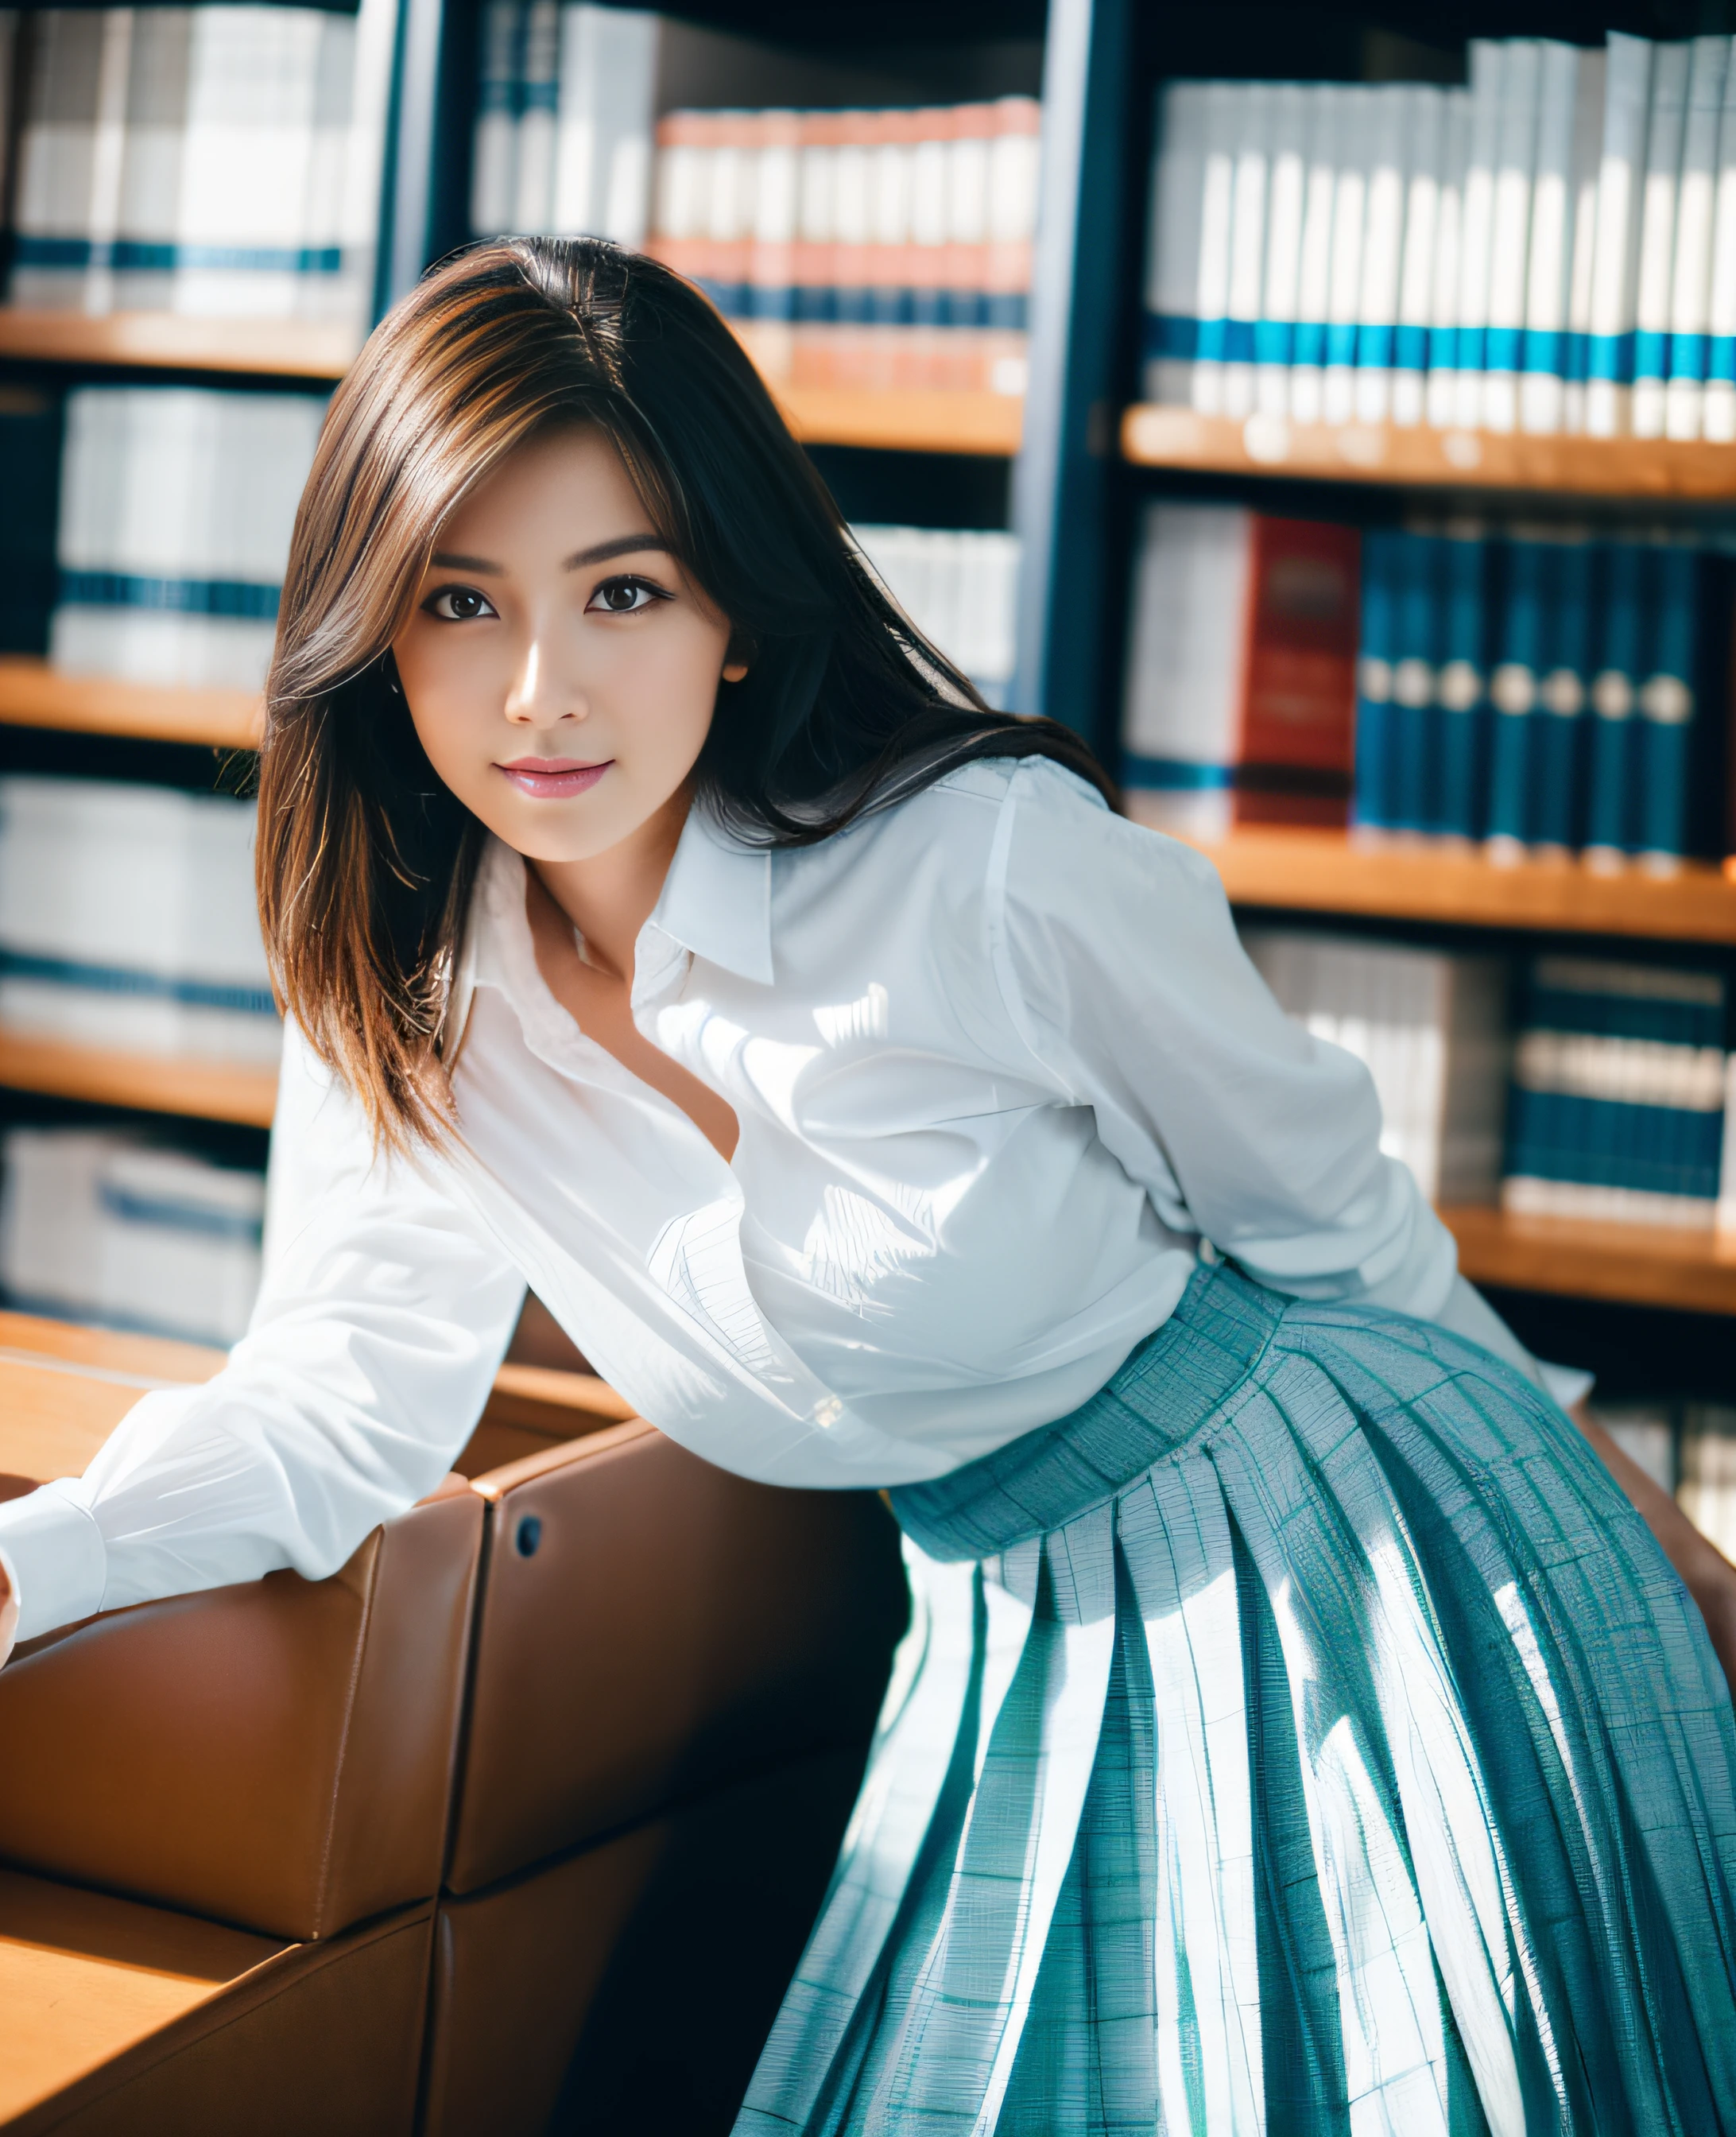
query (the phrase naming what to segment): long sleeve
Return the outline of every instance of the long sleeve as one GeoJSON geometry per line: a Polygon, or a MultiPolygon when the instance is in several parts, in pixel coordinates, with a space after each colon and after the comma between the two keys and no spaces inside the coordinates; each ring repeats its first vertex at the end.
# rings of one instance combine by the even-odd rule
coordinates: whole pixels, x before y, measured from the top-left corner
{"type": "Polygon", "coordinates": [[[1093,1107],[1099,1136],[1174,1233],[1199,1235],[1268,1287],[1299,1297],[1357,1299],[1437,1321],[1500,1353],[1536,1379],[1541,1370],[1457,1272],[1456,1245],[1402,1162],[1381,1153],[1379,1103],[1364,1065],[1286,1017],[1241,948],[1216,871],[1192,849],[1116,818],[1077,781],[1044,762],[1022,767],[1009,801],[999,902],[1003,991],[1028,1047],[1079,1103],[1093,1107]]]}
{"type": "Polygon", "coordinates": [[[524,1281],[442,1176],[440,1163],[377,1157],[362,1110],[328,1075],[291,1027],[280,1082],[263,1287],[248,1332],[212,1382],[148,1394],[125,1417],[81,1479],[62,1480],[0,1507],[0,1546],[18,1589],[22,1639],[103,1609],[244,1580],[287,1565],[317,1580],[340,1567],[369,1530],[434,1488],[475,1424],[523,1297],[524,1281]]]}

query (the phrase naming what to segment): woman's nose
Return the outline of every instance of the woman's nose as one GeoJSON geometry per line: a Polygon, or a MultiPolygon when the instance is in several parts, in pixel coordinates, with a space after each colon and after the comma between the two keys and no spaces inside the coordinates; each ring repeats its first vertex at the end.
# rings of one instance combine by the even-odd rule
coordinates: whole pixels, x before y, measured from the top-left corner
{"type": "Polygon", "coordinates": [[[587,697],[577,679],[562,672],[562,664],[540,634],[529,640],[508,690],[504,709],[508,720],[530,726],[548,727],[563,719],[584,720],[590,712],[587,697]]]}

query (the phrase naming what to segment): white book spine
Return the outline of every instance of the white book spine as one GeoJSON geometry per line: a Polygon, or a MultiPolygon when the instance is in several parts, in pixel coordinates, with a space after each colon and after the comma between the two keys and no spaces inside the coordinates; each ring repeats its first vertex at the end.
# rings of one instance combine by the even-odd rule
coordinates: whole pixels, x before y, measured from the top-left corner
{"type": "Polygon", "coordinates": [[[1307,175],[1308,92],[1301,85],[1279,83],[1271,88],[1271,173],[1268,199],[1266,266],[1260,316],[1255,329],[1256,406],[1263,416],[1281,419],[1288,411],[1290,368],[1296,323],[1307,175]]]}
{"type": "Polygon", "coordinates": [[[1587,391],[1607,69],[1607,52],[1601,48],[1580,51],[1573,133],[1572,250],[1568,302],[1567,375],[1563,402],[1563,430],[1576,436],[1585,432],[1587,391]]]}
{"type": "Polygon", "coordinates": [[[598,7],[584,0],[561,9],[556,149],[550,226],[562,233],[602,236],[635,250],[644,245],[649,222],[656,73],[659,41],[659,18],[646,11],[598,7]]]}
{"type": "Polygon", "coordinates": [[[1408,90],[1409,109],[1405,122],[1410,153],[1391,397],[1391,419],[1399,427],[1415,427],[1424,420],[1429,333],[1432,319],[1433,290],[1446,102],[1442,90],[1427,85],[1408,90]]]}
{"type": "Polygon", "coordinates": [[[1386,85],[1374,90],[1369,100],[1369,157],[1360,291],[1358,309],[1354,414],[1359,421],[1385,422],[1392,413],[1393,368],[1410,155],[1411,91],[1402,85],[1386,85]]]}
{"type": "Polygon", "coordinates": [[[1490,237],[1489,294],[1481,420],[1486,429],[1507,434],[1517,428],[1519,388],[1525,310],[1533,180],[1536,166],[1542,51],[1537,41],[1518,39],[1506,45],[1502,67],[1500,112],[1490,237]]]}
{"type": "Polygon", "coordinates": [[[1482,416],[1482,379],[1486,362],[1495,183],[1503,104],[1504,47],[1488,40],[1471,41],[1471,134],[1464,187],[1460,259],[1453,417],[1459,427],[1476,428],[1482,416]]]}
{"type": "Polygon", "coordinates": [[[1727,69],[1719,127],[1717,183],[1711,265],[1706,377],[1701,431],[1708,441],[1736,442],[1736,48],[1733,48],[1731,61],[1727,69]]]}
{"type": "Polygon", "coordinates": [[[1585,430],[1591,436],[1615,436],[1630,432],[1641,205],[1653,48],[1648,41],[1612,32],[1607,41],[1604,126],[1599,176],[1588,361],[1585,430]]]}
{"type": "Polygon", "coordinates": [[[314,114],[314,129],[303,232],[303,270],[300,280],[299,310],[309,318],[355,317],[355,294],[352,283],[357,263],[346,256],[348,163],[355,121],[354,99],[360,24],[355,17],[328,13],[321,22],[314,114]]]}
{"type": "Polygon", "coordinates": [[[1239,90],[1236,84],[1207,84],[1205,100],[1205,136],[1195,307],[1199,338],[1192,381],[1193,405],[1199,413],[1214,416],[1223,412],[1223,368],[1228,319],[1239,90]]]}
{"type": "Polygon", "coordinates": [[[1311,90],[1306,176],[1290,382],[1290,413],[1297,421],[1311,423],[1321,420],[1325,344],[1330,300],[1332,246],[1338,168],[1344,143],[1340,122],[1345,93],[1334,85],[1324,84],[1311,90]]]}
{"type": "Polygon", "coordinates": [[[182,152],[186,133],[192,14],[187,8],[152,7],[140,10],[134,23],[113,287],[116,308],[124,310],[162,309],[168,302],[173,284],[173,260],[180,196],[182,152]]]}
{"type": "Polygon", "coordinates": [[[1667,363],[1675,243],[1676,212],[1692,48],[1687,42],[1666,42],[1655,46],[1637,268],[1631,426],[1636,437],[1662,437],[1665,430],[1667,363]]]}
{"type": "Polygon", "coordinates": [[[1374,148],[1374,90],[1353,85],[1339,92],[1343,147],[1335,186],[1327,321],[1327,343],[1322,392],[1322,416],[1329,425],[1342,426],[1354,418],[1356,333],[1362,295],[1362,271],[1366,229],[1369,183],[1374,148]]]}
{"type": "Polygon", "coordinates": [[[1266,84],[1240,85],[1237,93],[1237,145],[1232,213],[1222,412],[1240,421],[1253,411],[1255,379],[1255,338],[1263,292],[1270,170],[1271,95],[1266,84]]]}
{"type": "Polygon", "coordinates": [[[479,99],[474,131],[469,215],[472,232],[478,236],[494,236],[511,228],[517,196],[517,120],[515,107],[518,52],[524,8],[521,0],[489,0],[482,13],[479,99]]]}
{"type": "Polygon", "coordinates": [[[1695,441],[1702,434],[1720,120],[1732,40],[1726,36],[1694,40],[1676,209],[1675,241],[1670,300],[1670,339],[1665,431],[1672,440],[1695,441]]]}
{"type": "Polygon", "coordinates": [[[1529,434],[1554,435],[1563,427],[1568,362],[1568,304],[1573,252],[1574,128],[1582,53],[1572,45],[1550,41],[1540,46],[1537,139],[1532,191],[1520,413],[1520,426],[1529,434]]]}
{"type": "Polygon", "coordinates": [[[1445,97],[1442,118],[1440,189],[1437,216],[1425,415],[1428,425],[1437,429],[1451,428],[1456,421],[1458,309],[1463,229],[1463,199],[1470,147],[1471,104],[1469,90],[1451,89],[1445,97]]]}
{"type": "MultiPolygon", "coordinates": [[[[1199,327],[1197,309],[1203,222],[1208,92],[1205,84],[1182,80],[1167,85],[1159,96],[1156,152],[1153,162],[1145,287],[1142,390],[1147,401],[1169,405],[1191,406],[1199,327]]],[[[954,175],[962,148],[975,145],[955,142],[949,159],[949,231],[951,196],[960,191],[954,175]]]]}

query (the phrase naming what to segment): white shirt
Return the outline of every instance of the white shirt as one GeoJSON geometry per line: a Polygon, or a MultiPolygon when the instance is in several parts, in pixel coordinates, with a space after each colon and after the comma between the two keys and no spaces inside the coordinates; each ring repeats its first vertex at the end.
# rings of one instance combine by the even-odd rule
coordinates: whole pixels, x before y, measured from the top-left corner
{"type": "Polygon", "coordinates": [[[263,1289],[247,1335],[209,1384],[145,1395],[85,1474],[0,1507],[0,1546],[17,1580],[25,1638],[100,1609],[294,1567],[312,1579],[336,1570],[372,1527],[434,1487],[469,1435],[529,1283],[598,1370],[647,1418],[703,1457],[746,1476],[792,1486],[878,1487],[937,1476],[1084,1402],[1175,1307],[1205,1243],[1282,1292],[1369,1301],[1451,1324],[1534,1369],[1457,1272],[1454,1245],[1402,1164],[1380,1154],[1379,1103],[1363,1066],[1285,1018],[1240,950],[1216,873],[1190,849],[1113,816],[1082,781],[1042,760],[980,763],[816,847],[770,854],[736,845],[696,810],[637,947],[631,1010],[640,1031],[730,1103],[741,1130],[727,1163],[682,1112],[584,1035],[537,970],[518,856],[493,843],[482,865],[453,1007],[460,1141],[413,1160],[377,1158],[362,1109],[292,1033],[281,1073],[263,1289]]]}

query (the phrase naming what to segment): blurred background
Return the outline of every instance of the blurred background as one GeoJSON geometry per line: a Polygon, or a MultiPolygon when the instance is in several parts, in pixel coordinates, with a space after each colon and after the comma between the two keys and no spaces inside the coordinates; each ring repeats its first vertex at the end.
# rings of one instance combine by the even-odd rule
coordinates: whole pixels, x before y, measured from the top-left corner
{"type": "MultiPolygon", "coordinates": [[[[0,13],[0,1286],[11,1308],[226,1345],[243,1328],[255,1283],[279,1027],[251,904],[251,754],[290,525],[328,395],[375,319],[434,259],[500,231],[596,232],[652,251],[704,288],[748,347],[895,600],[998,703],[1072,723],[1121,776],[1129,814],[1212,852],[1257,960],[1289,1012],[1369,1063],[1394,1151],[1443,1208],[1468,1273],[1543,1355],[1594,1369],[1605,1422],[1729,1550],[1736,1540],[1736,1137],[1726,1137],[1736,880],[1728,870],[1736,465],[1736,60],[1724,5],[1143,7],[1127,0],[708,5],[679,17],[555,0],[362,0],[359,7],[60,7],[0,13]]],[[[518,1355],[567,1355],[532,1312],[518,1355]]]]}

